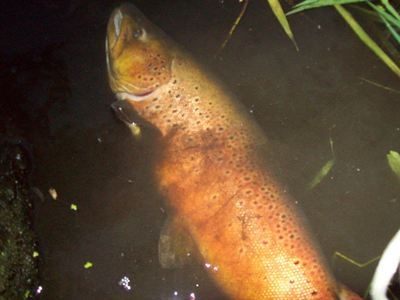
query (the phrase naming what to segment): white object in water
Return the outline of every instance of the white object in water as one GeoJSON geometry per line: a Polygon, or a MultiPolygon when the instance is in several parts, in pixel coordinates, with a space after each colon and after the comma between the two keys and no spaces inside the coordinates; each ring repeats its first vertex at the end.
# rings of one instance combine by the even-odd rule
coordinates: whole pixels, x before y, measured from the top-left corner
{"type": "Polygon", "coordinates": [[[374,274],[373,278],[371,282],[370,295],[373,300],[389,300],[386,296],[387,289],[389,285],[391,280],[397,269],[400,262],[400,229],[391,240],[386,247],[379,262],[374,274]]]}
{"type": "Polygon", "coordinates": [[[130,291],[132,287],[131,287],[130,283],[130,279],[126,276],[125,276],[121,278],[118,284],[119,285],[123,287],[126,291],[130,291]]]}

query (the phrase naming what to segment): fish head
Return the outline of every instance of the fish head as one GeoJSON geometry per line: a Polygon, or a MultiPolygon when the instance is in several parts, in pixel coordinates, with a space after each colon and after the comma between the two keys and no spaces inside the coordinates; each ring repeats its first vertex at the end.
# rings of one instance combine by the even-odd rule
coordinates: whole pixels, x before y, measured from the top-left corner
{"type": "Polygon", "coordinates": [[[130,4],[124,4],[114,10],[109,20],[107,28],[106,49],[106,57],[110,86],[119,99],[129,98],[130,100],[139,101],[145,100],[158,89],[169,81],[172,77],[171,72],[172,59],[168,51],[169,47],[167,38],[159,38],[164,33],[154,25],[134,6],[130,4]]]}

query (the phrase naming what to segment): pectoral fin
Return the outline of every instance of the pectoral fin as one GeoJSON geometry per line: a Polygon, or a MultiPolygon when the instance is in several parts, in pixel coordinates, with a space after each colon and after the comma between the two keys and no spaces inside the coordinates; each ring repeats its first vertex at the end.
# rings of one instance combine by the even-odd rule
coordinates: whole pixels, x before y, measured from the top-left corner
{"type": "Polygon", "coordinates": [[[180,268],[189,263],[192,259],[194,247],[194,243],[189,234],[184,228],[183,223],[177,218],[171,219],[167,219],[161,231],[160,236],[158,248],[159,252],[159,261],[162,267],[169,269],[180,268]]]}
{"type": "Polygon", "coordinates": [[[141,137],[141,129],[139,125],[134,121],[135,119],[135,112],[131,105],[130,105],[128,101],[123,100],[119,100],[111,104],[112,109],[113,109],[118,119],[125,123],[131,131],[133,135],[136,139],[140,139],[141,137]]]}

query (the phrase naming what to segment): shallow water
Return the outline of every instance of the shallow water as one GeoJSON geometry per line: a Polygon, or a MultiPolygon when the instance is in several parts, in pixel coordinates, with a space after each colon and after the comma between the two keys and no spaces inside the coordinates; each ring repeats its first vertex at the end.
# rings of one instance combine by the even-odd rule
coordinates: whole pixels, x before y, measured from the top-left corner
{"type": "MultiPolygon", "coordinates": [[[[8,95],[3,104],[24,101],[15,111],[24,110],[14,118],[23,125],[24,136],[33,144],[36,167],[33,182],[44,193],[44,200],[36,203],[35,222],[41,244],[42,299],[187,299],[191,292],[196,292],[196,299],[223,299],[218,291],[208,279],[203,269],[195,264],[180,270],[162,270],[158,263],[157,245],[160,229],[166,217],[163,203],[149,172],[152,154],[152,132],[145,132],[143,142],[136,142],[125,127],[114,117],[108,105],[115,101],[107,82],[104,50],[105,28],[109,15],[116,4],[112,1],[71,1],[64,4],[11,5],[3,12],[12,26],[2,27],[8,37],[7,47],[1,49],[8,69],[12,58],[19,53],[39,57],[38,69],[49,59],[62,74],[53,71],[47,77],[40,72],[35,81],[22,77],[33,72],[29,67],[14,69],[21,82],[21,98],[8,95]],[[118,283],[125,275],[131,279],[131,291],[124,290],[118,283]],[[66,77],[56,92],[49,93],[56,76],[66,77]],[[47,192],[50,187],[58,191],[58,200],[52,200],[47,192]],[[88,270],[82,266],[89,260],[95,265],[88,270]],[[78,212],[69,208],[70,202],[78,205],[78,212]],[[53,51],[42,53],[50,47],[53,51]]],[[[240,4],[235,1],[138,1],[134,2],[149,18],[199,59],[210,66],[239,97],[270,138],[281,179],[302,207],[327,258],[338,251],[361,263],[379,255],[398,227],[399,198],[400,186],[389,169],[385,157],[389,150],[400,150],[400,98],[398,94],[379,88],[367,82],[363,78],[396,88],[399,81],[359,41],[336,13],[329,8],[289,17],[301,51],[296,51],[281,29],[264,1],[252,0],[242,21],[219,59],[212,58],[240,10],[240,4]],[[305,189],[312,178],[331,157],[329,138],[333,139],[336,164],[331,173],[312,192],[305,189]]],[[[361,294],[365,291],[376,264],[361,268],[339,258],[332,265],[336,278],[361,294]]]]}

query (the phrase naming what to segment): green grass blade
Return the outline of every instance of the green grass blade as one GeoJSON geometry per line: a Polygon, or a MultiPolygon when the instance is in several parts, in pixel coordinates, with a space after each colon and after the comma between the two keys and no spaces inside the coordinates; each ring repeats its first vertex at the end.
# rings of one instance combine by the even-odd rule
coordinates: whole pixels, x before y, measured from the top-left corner
{"type": "Polygon", "coordinates": [[[278,20],[281,25],[283,29],[294,45],[297,51],[299,51],[299,49],[296,42],[288,21],[280,3],[279,0],[267,0],[274,14],[278,20]]]}
{"type": "Polygon", "coordinates": [[[348,4],[353,3],[364,2],[367,0],[306,0],[302,2],[292,7],[294,8],[289,12],[286,14],[289,15],[293,14],[304,10],[321,7],[328,6],[330,6],[338,4],[348,4]]]}
{"type": "Polygon", "coordinates": [[[399,21],[400,21],[400,16],[394,8],[389,2],[388,0],[381,0],[382,3],[389,12],[399,21]]]}
{"type": "Polygon", "coordinates": [[[330,159],[332,160],[327,161],[324,165],[320,170],[309,184],[308,187],[309,190],[313,189],[316,186],[328,175],[335,163],[335,161],[334,159],[330,159]]]}
{"type": "Polygon", "coordinates": [[[391,33],[393,37],[397,42],[398,43],[400,44],[400,36],[390,23],[383,17],[381,17],[381,18],[385,24],[388,29],[391,33]]]}
{"type": "Polygon", "coordinates": [[[400,180],[400,155],[398,152],[391,150],[387,155],[387,159],[389,166],[398,179],[400,180]]]}
{"type": "Polygon", "coordinates": [[[345,8],[340,5],[335,5],[336,9],[339,13],[345,20],[352,29],[363,42],[365,44],[389,67],[396,75],[400,77],[400,69],[392,59],[377,45],[363,29],[353,17],[345,8]]]}
{"type": "Polygon", "coordinates": [[[384,22],[386,21],[391,23],[393,25],[400,29],[400,20],[398,20],[390,14],[386,12],[384,8],[381,6],[374,5],[372,2],[367,2],[369,6],[373,8],[384,22]]]}

